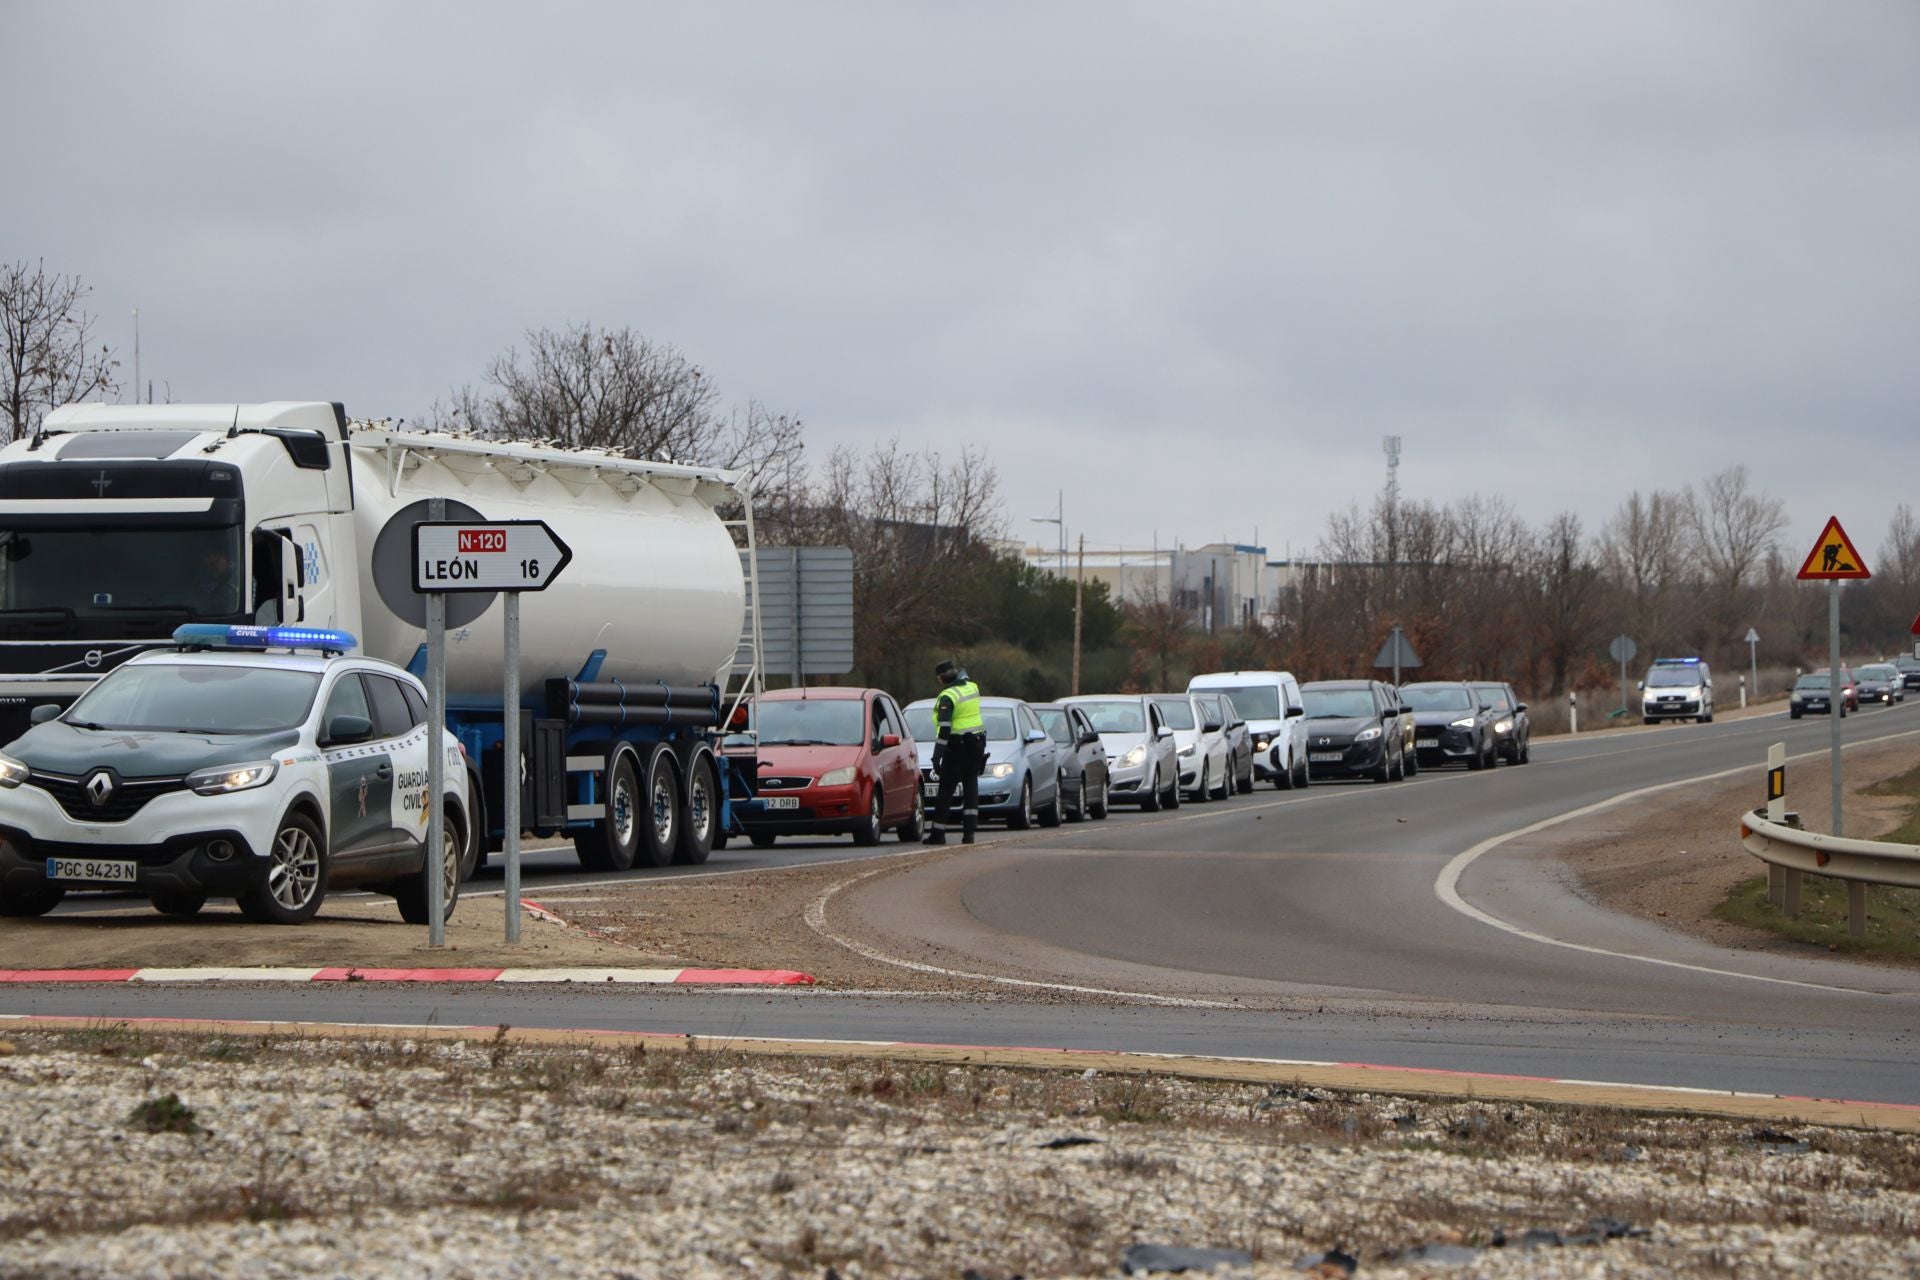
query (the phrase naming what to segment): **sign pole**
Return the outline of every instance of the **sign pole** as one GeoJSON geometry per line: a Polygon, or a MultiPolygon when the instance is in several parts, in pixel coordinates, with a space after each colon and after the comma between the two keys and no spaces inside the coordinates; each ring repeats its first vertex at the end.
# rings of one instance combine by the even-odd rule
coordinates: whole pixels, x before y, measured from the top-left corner
{"type": "Polygon", "coordinates": [[[1844,836],[1842,805],[1842,722],[1845,704],[1842,689],[1840,654],[1840,580],[1832,580],[1828,583],[1830,592],[1829,695],[1829,712],[1831,736],[1831,775],[1832,831],[1835,836],[1844,836]]]}
{"type": "Polygon", "coordinates": [[[513,946],[521,942],[521,803],[522,795],[520,685],[520,591],[508,591],[504,597],[503,748],[503,793],[504,849],[506,872],[505,909],[505,942],[513,946]]]}
{"type": "MultiPolygon", "coordinates": [[[[444,785],[445,739],[445,637],[446,597],[436,591],[427,596],[428,778],[428,847],[426,853],[428,880],[429,948],[439,949],[445,946],[444,785]]],[[[436,496],[429,501],[429,519],[437,520],[445,518],[445,498],[436,496]]]]}

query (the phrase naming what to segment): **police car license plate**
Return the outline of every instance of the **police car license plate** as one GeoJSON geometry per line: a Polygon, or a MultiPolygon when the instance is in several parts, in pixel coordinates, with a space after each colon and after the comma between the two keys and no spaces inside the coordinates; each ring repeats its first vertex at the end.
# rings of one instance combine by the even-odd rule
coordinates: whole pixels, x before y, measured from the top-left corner
{"type": "Polygon", "coordinates": [[[767,809],[797,809],[799,805],[798,797],[788,796],[778,796],[776,797],[763,797],[762,802],[767,809]]]}
{"type": "Polygon", "coordinates": [[[136,883],[138,863],[130,861],[62,858],[48,858],[46,877],[51,880],[72,880],[114,883],[136,883]]]}
{"type": "Polygon", "coordinates": [[[1323,751],[1321,752],[1310,752],[1309,757],[1311,762],[1323,763],[1340,762],[1344,760],[1345,753],[1337,751],[1323,751]]]}

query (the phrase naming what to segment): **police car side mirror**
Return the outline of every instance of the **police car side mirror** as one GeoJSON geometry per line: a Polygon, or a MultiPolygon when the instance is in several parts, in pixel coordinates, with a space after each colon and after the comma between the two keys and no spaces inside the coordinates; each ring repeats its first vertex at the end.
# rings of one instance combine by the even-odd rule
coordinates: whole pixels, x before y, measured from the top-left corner
{"type": "Polygon", "coordinates": [[[353,715],[340,715],[332,718],[328,723],[326,745],[332,746],[353,744],[370,740],[373,736],[373,727],[369,718],[353,715]]]}
{"type": "Polygon", "coordinates": [[[30,724],[36,725],[45,723],[57,718],[62,714],[63,708],[56,704],[50,703],[45,703],[33,707],[29,714],[30,724]]]}

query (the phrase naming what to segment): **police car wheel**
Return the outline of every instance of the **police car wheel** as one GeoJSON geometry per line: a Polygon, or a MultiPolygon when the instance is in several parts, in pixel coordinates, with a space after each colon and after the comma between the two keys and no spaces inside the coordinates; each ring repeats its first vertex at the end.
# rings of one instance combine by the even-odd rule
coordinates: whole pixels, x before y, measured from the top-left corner
{"type": "Polygon", "coordinates": [[[290,814],[272,840],[267,860],[267,871],[258,884],[237,899],[242,913],[255,922],[289,925],[303,923],[315,916],[325,896],[329,871],[326,853],[318,827],[305,814],[290,814]]]}
{"type": "Polygon", "coordinates": [[[170,916],[189,917],[199,913],[207,901],[207,894],[181,891],[159,891],[151,894],[150,903],[156,911],[170,916]]]}
{"type": "Polygon", "coordinates": [[[65,896],[65,888],[50,886],[31,890],[14,890],[0,891],[0,917],[21,918],[42,916],[51,911],[65,896]]]}
{"type": "MultiPolygon", "coordinates": [[[[465,834],[458,814],[448,810],[443,820],[443,858],[441,864],[442,884],[443,922],[451,917],[458,899],[461,876],[460,852],[465,846],[465,834]]],[[[403,920],[410,925],[430,925],[429,879],[431,869],[429,860],[423,857],[420,870],[393,883],[391,888],[403,920]]]]}

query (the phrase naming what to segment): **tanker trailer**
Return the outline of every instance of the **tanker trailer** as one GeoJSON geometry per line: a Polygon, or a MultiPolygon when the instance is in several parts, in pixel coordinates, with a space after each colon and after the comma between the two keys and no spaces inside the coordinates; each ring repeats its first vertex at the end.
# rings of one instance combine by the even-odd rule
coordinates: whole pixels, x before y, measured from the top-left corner
{"type": "MultiPolygon", "coordinates": [[[[544,519],[573,551],[565,573],[523,603],[521,630],[523,815],[535,835],[570,834],[583,865],[595,871],[702,861],[727,830],[727,798],[751,795],[750,763],[717,758],[711,745],[742,634],[746,596],[739,548],[716,507],[743,499],[736,472],[642,461],[608,453],[398,431],[367,424],[347,437],[354,491],[353,538],[359,548],[359,634],[366,652],[425,674],[424,599],[411,591],[410,535],[434,496],[446,499],[445,519],[544,519]]],[[[447,724],[479,767],[487,841],[474,850],[498,848],[503,779],[502,610],[492,595],[448,595],[447,724]]]]}

